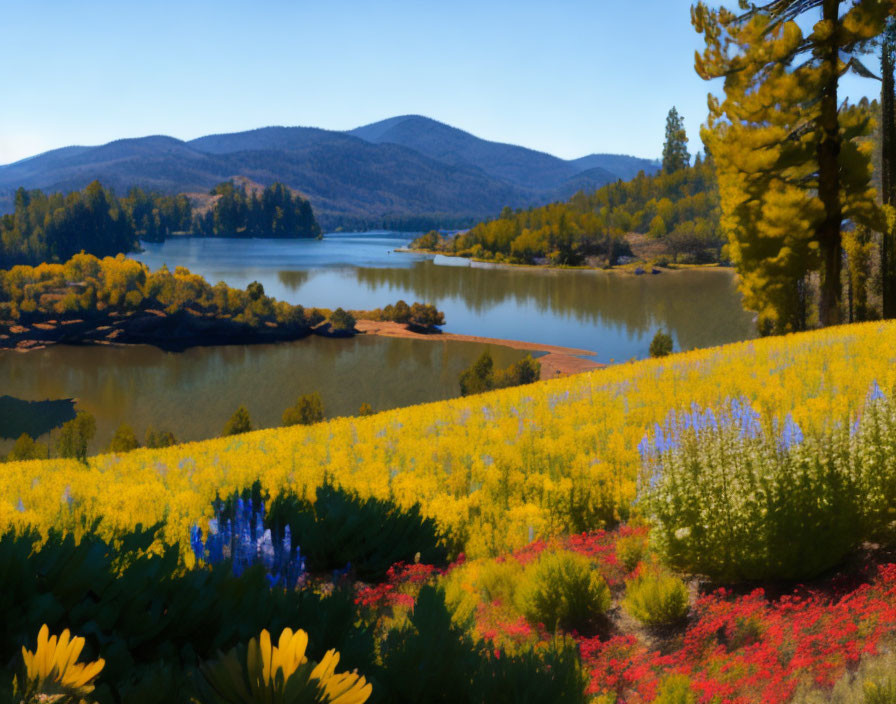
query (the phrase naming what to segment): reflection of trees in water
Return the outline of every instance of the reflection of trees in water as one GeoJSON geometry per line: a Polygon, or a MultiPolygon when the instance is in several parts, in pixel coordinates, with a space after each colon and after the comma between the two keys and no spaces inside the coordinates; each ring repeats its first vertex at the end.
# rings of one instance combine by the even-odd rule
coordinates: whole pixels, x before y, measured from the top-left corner
{"type": "Polygon", "coordinates": [[[282,270],[277,272],[278,279],[283,285],[291,290],[297,290],[306,283],[310,278],[311,272],[307,270],[282,270]]]}
{"type": "Polygon", "coordinates": [[[67,399],[36,401],[27,401],[4,394],[0,399],[0,438],[11,439],[16,439],[23,433],[29,434],[32,438],[36,438],[59,426],[75,417],[74,399],[67,399]]]}
{"type": "Polygon", "coordinates": [[[393,288],[410,291],[414,300],[438,303],[451,299],[461,300],[471,312],[481,315],[498,305],[509,302],[558,317],[571,317],[580,323],[622,329],[632,336],[644,336],[661,327],[673,333],[684,349],[707,346],[753,337],[755,333],[751,314],[744,311],[731,273],[723,271],[701,271],[666,273],[660,275],[633,276],[592,271],[569,271],[438,266],[427,260],[402,269],[360,268],[356,270],[357,281],[370,289],[393,288]]]}

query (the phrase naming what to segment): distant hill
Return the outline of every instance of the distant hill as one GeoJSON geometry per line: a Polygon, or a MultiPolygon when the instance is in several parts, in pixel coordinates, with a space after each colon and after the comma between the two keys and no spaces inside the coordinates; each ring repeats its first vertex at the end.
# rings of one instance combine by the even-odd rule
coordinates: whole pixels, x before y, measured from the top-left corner
{"type": "Polygon", "coordinates": [[[0,168],[0,212],[10,212],[15,189],[21,186],[52,191],[79,190],[96,178],[122,195],[131,185],[164,193],[203,193],[226,179],[241,177],[263,185],[279,181],[307,196],[324,228],[431,219],[435,222],[475,221],[497,214],[504,206],[525,207],[566,198],[579,189],[591,190],[620,178],[627,179],[639,170],[656,170],[656,162],[619,155],[592,155],[572,162],[522,147],[487,141],[445,124],[420,116],[401,116],[345,132],[302,127],[270,127],[232,134],[210,135],[186,142],[165,136],[124,139],[95,147],[73,146],[46,152],[0,168]]]}

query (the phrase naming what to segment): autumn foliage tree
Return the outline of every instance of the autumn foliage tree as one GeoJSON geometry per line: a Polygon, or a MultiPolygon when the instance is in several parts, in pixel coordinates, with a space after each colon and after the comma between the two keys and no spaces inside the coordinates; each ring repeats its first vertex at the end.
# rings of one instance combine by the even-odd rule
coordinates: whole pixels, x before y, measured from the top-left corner
{"type": "Polygon", "coordinates": [[[823,326],[841,322],[842,276],[842,240],[845,222],[877,228],[881,219],[871,182],[871,143],[860,139],[869,133],[869,113],[839,100],[838,88],[841,77],[850,70],[864,76],[872,75],[858,59],[882,32],[888,16],[895,12],[893,3],[882,0],[775,0],[759,7],[740,0],[741,15],[724,8],[712,10],[702,1],[692,8],[692,23],[706,40],[705,52],[696,54],[696,70],[703,79],[724,78],[724,98],[709,97],[710,116],[702,135],[718,169],[723,228],[730,240],[730,253],[740,272],[746,305],[757,311],[762,333],[782,332],[806,327],[808,306],[807,277],[814,270],[820,273],[819,321],[823,326]],[[818,20],[806,34],[800,25],[817,16],[818,20]]]}

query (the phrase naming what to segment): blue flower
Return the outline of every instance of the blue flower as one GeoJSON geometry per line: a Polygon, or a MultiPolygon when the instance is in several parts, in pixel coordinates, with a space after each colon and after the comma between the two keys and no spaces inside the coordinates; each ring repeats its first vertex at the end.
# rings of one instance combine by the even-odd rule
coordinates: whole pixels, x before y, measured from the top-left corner
{"type": "Polygon", "coordinates": [[[872,385],[870,392],[869,390],[868,401],[876,401],[881,400],[886,398],[876,379],[872,385]]]}

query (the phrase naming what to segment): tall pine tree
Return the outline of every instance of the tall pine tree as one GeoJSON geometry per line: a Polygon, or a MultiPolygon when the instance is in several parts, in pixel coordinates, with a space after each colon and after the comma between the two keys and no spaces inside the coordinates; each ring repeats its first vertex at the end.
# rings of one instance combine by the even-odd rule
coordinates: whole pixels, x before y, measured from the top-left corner
{"type": "Polygon", "coordinates": [[[690,164],[690,155],[687,148],[688,140],[684,126],[683,118],[679,114],[674,106],[668,114],[666,124],[665,141],[663,151],[663,172],[672,173],[686,167],[690,164]]]}
{"type": "Polygon", "coordinates": [[[882,289],[882,310],[884,318],[896,318],[896,82],[893,77],[896,66],[896,21],[891,17],[883,38],[881,57],[881,77],[882,81],[881,102],[881,168],[882,198],[884,205],[889,207],[889,221],[883,231],[880,258],[882,289]]]}
{"type": "Polygon", "coordinates": [[[806,325],[807,281],[811,269],[820,271],[819,319],[823,326],[841,321],[842,277],[842,236],[844,221],[879,228],[880,214],[871,185],[870,144],[859,139],[869,133],[868,113],[838,102],[839,79],[848,71],[871,77],[858,58],[883,30],[887,17],[894,13],[893,0],[777,0],[758,6],[739,0],[743,13],[738,15],[726,9],[710,10],[702,1],[692,8],[692,21],[707,43],[704,53],[696,56],[696,71],[706,80],[723,77],[725,96],[721,101],[709,96],[710,116],[702,135],[717,164],[722,205],[722,224],[730,240],[732,255],[738,267],[747,304],[758,311],[761,331],[768,333],[798,329],[806,325]],[[807,35],[798,24],[817,19],[807,35]]]}

